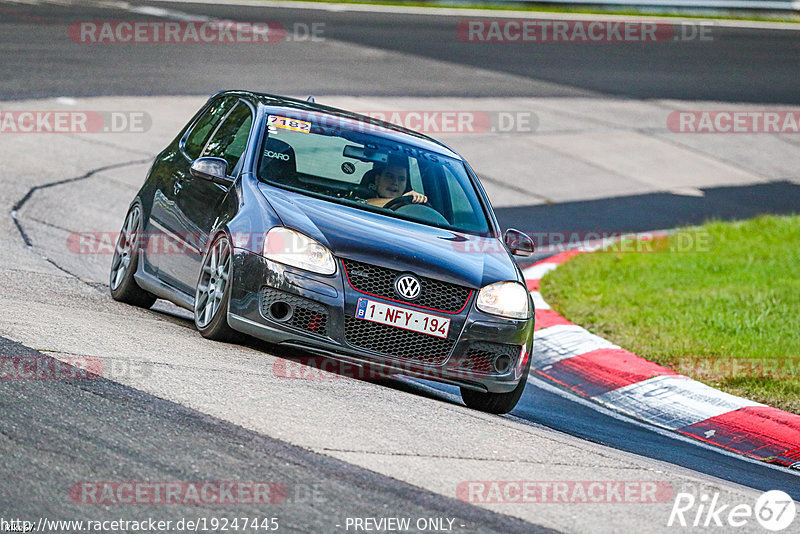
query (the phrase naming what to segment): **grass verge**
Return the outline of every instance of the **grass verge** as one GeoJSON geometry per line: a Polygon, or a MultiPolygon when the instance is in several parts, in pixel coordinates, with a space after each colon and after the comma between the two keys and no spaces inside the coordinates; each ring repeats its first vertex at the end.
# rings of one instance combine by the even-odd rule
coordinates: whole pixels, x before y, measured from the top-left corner
{"type": "Polygon", "coordinates": [[[541,293],[551,306],[570,320],[634,353],[722,390],[795,413],[800,413],[800,216],[763,216],[752,220],[730,223],[712,222],[702,226],[684,229],[669,237],[637,245],[623,243],[612,250],[579,255],[545,277],[541,283],[541,293]]]}

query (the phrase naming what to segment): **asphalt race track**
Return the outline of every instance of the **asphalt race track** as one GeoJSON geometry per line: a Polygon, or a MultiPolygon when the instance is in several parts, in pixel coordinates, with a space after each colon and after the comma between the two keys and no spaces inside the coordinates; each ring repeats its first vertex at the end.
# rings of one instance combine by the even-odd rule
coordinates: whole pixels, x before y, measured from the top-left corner
{"type": "MultiPolygon", "coordinates": [[[[48,381],[0,380],[0,518],[105,519],[143,515],[164,519],[247,516],[279,518],[281,532],[347,532],[347,517],[452,518],[453,532],[620,532],[641,528],[669,532],[670,499],[654,504],[471,504],[457,498],[456,486],[470,480],[658,481],[680,491],[719,495],[727,503],[752,502],[764,490],[781,489],[800,501],[798,473],[754,462],[672,435],[579,400],[549,384],[531,377],[519,406],[507,417],[488,416],[464,409],[454,388],[406,378],[385,381],[280,379],[274,369],[287,358],[303,369],[302,355],[253,341],[231,346],[201,339],[186,313],[162,302],[148,312],[113,303],[104,284],[110,256],[76,256],[64,247],[68,235],[85,230],[116,231],[152,159],[210,93],[231,87],[294,95],[324,95],[326,102],[356,109],[471,109],[500,110],[536,109],[539,127],[528,135],[440,136],[470,159],[483,178],[502,224],[532,231],[647,231],[715,218],[730,219],[800,210],[800,185],[795,168],[799,143],[792,135],[704,141],[666,131],[663,118],[675,109],[785,109],[799,103],[800,31],[713,26],[713,40],[662,43],[513,45],[464,43],[454,38],[459,17],[351,10],[155,2],[0,1],[0,109],[51,109],[146,110],[153,123],[148,132],[86,135],[0,134],[0,153],[5,163],[0,199],[5,214],[0,223],[1,355],[100,359],[106,368],[102,378],[48,381]],[[285,26],[323,24],[324,41],[297,40],[264,47],[249,45],[90,45],[71,42],[65,29],[75,21],[184,20],[197,16],[248,21],[279,21],[285,26]],[[69,492],[80,481],[144,481],[269,481],[285,488],[285,500],[274,505],[186,506],[86,505],[69,492]],[[682,173],[659,172],[653,160],[629,169],[615,160],[654,146],[671,151],[663,158],[686,161],[682,173]],[[513,158],[536,160],[541,183],[522,180],[513,158]],[[631,178],[648,165],[658,179],[631,178]],[[577,177],[574,191],[561,177],[566,168],[577,177]],[[624,140],[608,149],[610,130],[624,140]]],[[[736,532],[762,532],[755,523],[736,532]]]]}
{"type": "Polygon", "coordinates": [[[796,74],[800,66],[800,44],[794,32],[714,27],[711,41],[694,40],[664,43],[606,43],[589,47],[581,43],[550,43],[544,46],[465,43],[453,38],[460,17],[448,17],[272,8],[267,11],[255,7],[158,2],[131,2],[221,19],[280,22],[289,29],[295,24],[324,23],[324,37],[379,51],[384,50],[406,54],[417,62],[370,64],[366,67],[359,56],[348,56],[302,41],[267,51],[244,44],[206,54],[204,49],[190,44],[167,47],[94,47],[88,55],[85,47],[61,47],[58,54],[46,53],[38,46],[21,49],[13,44],[21,38],[46,45],[64,37],[59,23],[87,20],[150,20],[146,14],[99,8],[88,2],[77,11],[74,6],[48,4],[32,9],[5,3],[2,41],[8,51],[0,61],[4,73],[25,67],[26,77],[4,76],[0,84],[2,99],[59,95],[121,95],[212,94],[225,82],[242,89],[265,90],[280,94],[302,94],[313,90],[318,94],[421,96],[570,96],[593,93],[635,98],[665,98],[743,102],[798,104],[796,74]],[[445,62],[462,68],[426,70],[421,58],[445,62]],[[502,73],[516,77],[500,83],[489,73],[502,73]],[[281,66],[280,73],[257,67],[261,65],[281,66]],[[396,76],[395,67],[401,67],[406,76],[396,76]],[[73,69],[80,70],[86,77],[75,78],[73,69]],[[169,71],[180,68],[180,77],[169,71]]]}

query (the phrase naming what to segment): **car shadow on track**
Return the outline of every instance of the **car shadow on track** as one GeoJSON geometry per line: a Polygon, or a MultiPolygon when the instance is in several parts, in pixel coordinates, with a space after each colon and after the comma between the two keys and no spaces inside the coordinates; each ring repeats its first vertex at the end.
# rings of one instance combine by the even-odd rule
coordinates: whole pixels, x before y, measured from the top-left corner
{"type": "MultiPolygon", "coordinates": [[[[331,358],[322,357],[301,349],[273,344],[243,334],[241,340],[237,345],[249,348],[282,359],[273,366],[273,370],[280,378],[307,380],[321,380],[352,379],[371,383],[395,390],[451,404],[463,406],[458,399],[458,388],[451,386],[454,394],[447,393],[400,375],[373,369],[361,368],[353,364],[339,362],[331,358]]],[[[196,330],[191,313],[168,302],[159,300],[150,311],[171,323],[188,329],[196,330]]]]}
{"type": "MultiPolygon", "coordinates": [[[[554,393],[553,387],[543,387],[541,379],[529,380],[519,404],[507,417],[524,424],[544,427],[592,442],[683,467],[760,490],[781,489],[798,499],[797,473],[754,462],[659,431],[647,425],[595,408],[568,395],[554,393]]],[[[355,379],[450,405],[463,407],[457,387],[416,378],[373,372],[295,348],[277,345],[243,335],[241,342],[236,344],[278,358],[271,367],[277,378],[301,380],[322,380],[355,379]]],[[[171,305],[156,304],[153,312],[171,322],[187,328],[194,329],[191,313],[171,305]]]]}
{"type": "Polygon", "coordinates": [[[273,344],[254,338],[242,339],[241,345],[282,359],[273,365],[273,371],[278,378],[306,380],[330,380],[351,379],[374,384],[386,388],[456,405],[462,405],[456,397],[430,387],[426,387],[410,378],[383,370],[369,367],[364,367],[311,353],[297,348],[273,344]]]}

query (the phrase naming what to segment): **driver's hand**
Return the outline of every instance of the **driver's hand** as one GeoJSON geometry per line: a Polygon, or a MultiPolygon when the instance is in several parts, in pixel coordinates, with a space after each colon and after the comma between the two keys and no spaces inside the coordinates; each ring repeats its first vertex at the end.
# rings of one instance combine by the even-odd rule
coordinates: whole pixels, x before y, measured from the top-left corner
{"type": "Polygon", "coordinates": [[[428,200],[427,196],[413,190],[404,194],[403,196],[412,196],[412,203],[419,204],[426,203],[428,200]]]}

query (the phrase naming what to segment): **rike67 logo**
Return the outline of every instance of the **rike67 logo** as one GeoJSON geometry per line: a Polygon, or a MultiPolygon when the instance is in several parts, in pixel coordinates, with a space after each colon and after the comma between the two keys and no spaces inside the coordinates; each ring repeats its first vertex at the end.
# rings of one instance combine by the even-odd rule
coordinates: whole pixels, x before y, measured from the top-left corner
{"type": "Polygon", "coordinates": [[[757,499],[754,505],[747,503],[721,503],[719,492],[712,495],[704,493],[697,497],[691,493],[679,492],[676,497],[666,526],[695,527],[707,530],[717,527],[724,527],[726,533],[732,527],[736,528],[752,525],[754,520],[766,530],[774,532],[784,531],[793,523],[796,513],[796,504],[788,494],[779,490],[772,490],[764,493],[757,499]]]}

